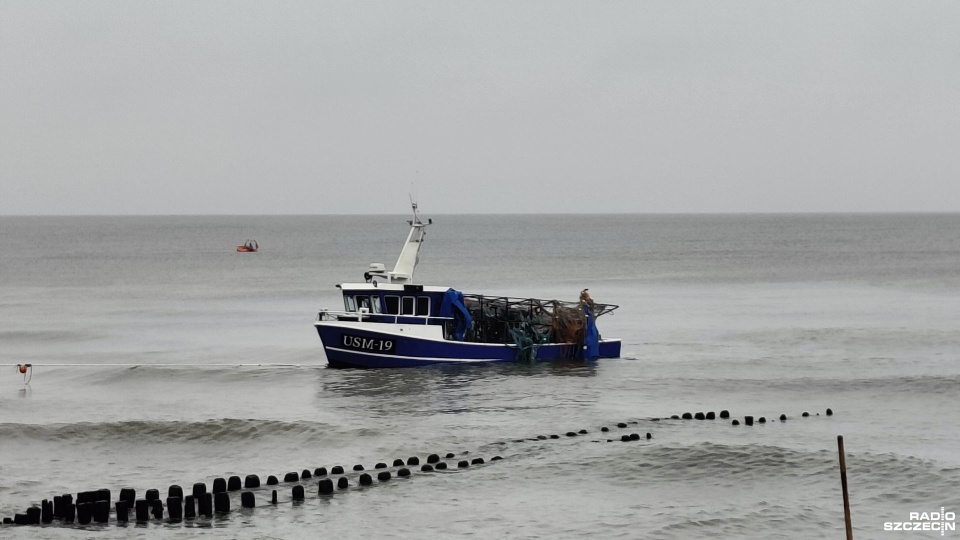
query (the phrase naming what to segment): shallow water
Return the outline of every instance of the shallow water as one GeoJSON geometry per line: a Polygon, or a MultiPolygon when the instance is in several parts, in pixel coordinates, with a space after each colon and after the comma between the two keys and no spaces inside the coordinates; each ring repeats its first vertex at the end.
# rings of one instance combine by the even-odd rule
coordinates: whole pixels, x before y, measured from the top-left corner
{"type": "MultiPolygon", "coordinates": [[[[290,484],[280,484],[280,505],[266,505],[269,490],[258,490],[258,508],[182,524],[88,527],[104,537],[189,535],[293,538],[320,534],[409,538],[455,536],[651,538],[839,538],[844,532],[835,436],[845,435],[855,535],[862,538],[934,538],[938,533],[883,532],[883,522],[906,520],[909,512],[960,509],[960,410],[960,215],[760,215],[752,216],[432,216],[417,281],[479,292],[572,299],[586,286],[597,301],[621,304],[620,310],[599,320],[601,333],[623,338],[623,359],[534,365],[444,366],[417,369],[364,371],[327,369],[311,322],[319,308],[339,306],[336,283],[358,279],[369,262],[393,263],[406,232],[402,216],[274,217],[0,218],[0,364],[35,363],[30,386],[9,366],[0,371],[0,515],[9,516],[56,494],[101,488],[161,489],[236,474],[276,475],[321,466],[391,463],[393,459],[454,451],[459,459],[502,455],[503,461],[358,488],[352,472],[350,490],[320,499],[312,478],[304,503],[290,503],[290,484]],[[726,421],[669,421],[670,414],[720,410],[789,420],[735,428],[726,421]],[[249,237],[259,240],[261,253],[237,254],[232,247],[249,237]],[[621,444],[619,435],[635,432],[653,439],[621,444]]],[[[2,528],[2,536],[74,537],[69,528],[2,528]]]]}

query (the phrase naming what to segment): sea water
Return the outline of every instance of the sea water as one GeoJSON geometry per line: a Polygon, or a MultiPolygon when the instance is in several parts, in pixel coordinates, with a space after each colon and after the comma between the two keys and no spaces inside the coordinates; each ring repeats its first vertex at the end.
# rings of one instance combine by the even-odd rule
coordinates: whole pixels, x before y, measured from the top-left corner
{"type": "MultiPolygon", "coordinates": [[[[318,467],[365,465],[452,451],[459,459],[486,458],[486,465],[428,474],[360,487],[318,498],[315,479],[306,482],[307,500],[290,503],[290,484],[279,484],[280,504],[268,504],[268,491],[257,491],[257,508],[201,519],[175,524],[87,526],[95,537],[300,537],[757,538],[841,538],[844,528],[836,436],[844,435],[854,530],[857,538],[935,538],[939,532],[884,532],[884,523],[907,521],[911,512],[960,511],[960,215],[427,215],[431,218],[416,281],[471,292],[575,300],[585,287],[596,301],[622,306],[597,322],[603,336],[623,339],[623,358],[584,362],[452,366],[370,371],[328,369],[313,324],[318,309],[342,307],[336,283],[359,280],[370,261],[392,266],[407,232],[404,216],[0,217],[0,415],[0,516],[7,517],[54,495],[104,488],[145,490],[179,484],[189,493],[193,484],[231,475],[276,475],[318,467]],[[675,413],[721,411],[768,418],[766,425],[732,426],[729,420],[669,420],[675,413]],[[245,255],[234,250],[247,239],[257,239],[262,251],[245,255]],[[10,364],[33,363],[31,384],[10,364]],[[619,436],[636,432],[644,439],[624,444],[619,436]]],[[[4,528],[0,537],[73,538],[76,531],[55,527],[4,528]]]]}

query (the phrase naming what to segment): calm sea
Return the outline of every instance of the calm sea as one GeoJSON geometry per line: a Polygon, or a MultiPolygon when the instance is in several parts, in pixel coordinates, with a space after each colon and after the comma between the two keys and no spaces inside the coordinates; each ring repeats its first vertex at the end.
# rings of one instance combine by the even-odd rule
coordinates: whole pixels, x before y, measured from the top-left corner
{"type": "MultiPolygon", "coordinates": [[[[53,495],[103,488],[161,489],[224,477],[353,466],[454,452],[453,472],[421,473],[359,489],[353,473],[349,490],[318,498],[315,478],[306,482],[306,501],[291,503],[291,484],[279,485],[280,503],[270,506],[266,489],[257,491],[257,509],[241,511],[237,492],[230,514],[178,524],[89,526],[95,538],[195,536],[226,538],[249,537],[702,538],[843,538],[843,515],[835,436],[845,438],[854,528],[857,538],[940,538],[937,532],[884,532],[884,522],[907,521],[910,513],[960,509],[960,215],[517,216],[430,216],[434,219],[421,255],[417,281],[475,292],[573,299],[587,286],[595,300],[622,306],[597,322],[603,336],[623,338],[623,358],[584,363],[469,366],[370,371],[328,370],[312,322],[319,308],[341,306],[336,283],[359,280],[369,262],[393,264],[406,234],[405,216],[200,217],[0,217],[0,429],[0,516],[7,517],[53,495]],[[669,415],[720,410],[770,419],[763,425],[733,427],[729,421],[670,421],[669,415]],[[497,455],[505,459],[456,471],[456,461],[497,455]],[[235,245],[256,238],[261,253],[238,254],[235,245]],[[29,387],[11,364],[35,364],[29,387]],[[653,438],[624,444],[618,438],[633,431],[653,438]]],[[[76,538],[76,529],[0,527],[2,537],[76,538]]]]}

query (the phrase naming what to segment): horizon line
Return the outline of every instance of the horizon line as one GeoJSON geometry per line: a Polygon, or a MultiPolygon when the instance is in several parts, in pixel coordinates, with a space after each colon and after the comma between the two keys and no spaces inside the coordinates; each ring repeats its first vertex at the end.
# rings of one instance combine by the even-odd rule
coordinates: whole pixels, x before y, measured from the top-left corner
{"type": "MultiPolygon", "coordinates": [[[[424,215],[459,216],[620,216],[632,215],[673,216],[687,215],[694,216],[743,215],[741,216],[755,215],[937,215],[960,214],[960,210],[905,210],[887,211],[853,210],[851,211],[722,211],[700,212],[534,212],[490,212],[486,213],[468,212],[429,212],[424,215]]],[[[0,218],[78,217],[309,217],[400,216],[407,215],[409,212],[385,213],[371,213],[268,213],[260,214],[228,213],[186,213],[104,214],[0,214],[0,218]]]]}

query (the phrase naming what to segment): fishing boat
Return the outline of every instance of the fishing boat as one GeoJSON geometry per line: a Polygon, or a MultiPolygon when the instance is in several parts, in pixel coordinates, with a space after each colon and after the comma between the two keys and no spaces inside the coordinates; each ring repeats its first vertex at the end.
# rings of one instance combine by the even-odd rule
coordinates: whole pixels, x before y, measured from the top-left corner
{"type": "Polygon", "coordinates": [[[576,302],[568,301],[469,294],[447,287],[414,284],[413,278],[427,227],[433,221],[421,222],[416,202],[412,202],[413,218],[408,223],[411,228],[394,269],[388,272],[382,263],[372,263],[363,275],[364,282],[338,284],[344,303],[343,309],[319,311],[314,324],[321,340],[330,367],[363,368],[413,367],[441,363],[527,362],[569,359],[616,358],[620,356],[621,340],[601,338],[595,322],[598,317],[614,311],[619,306],[594,302],[585,288],[576,302]]]}

